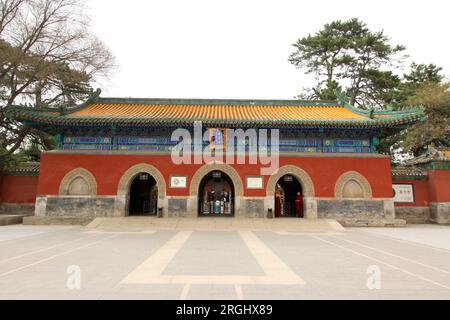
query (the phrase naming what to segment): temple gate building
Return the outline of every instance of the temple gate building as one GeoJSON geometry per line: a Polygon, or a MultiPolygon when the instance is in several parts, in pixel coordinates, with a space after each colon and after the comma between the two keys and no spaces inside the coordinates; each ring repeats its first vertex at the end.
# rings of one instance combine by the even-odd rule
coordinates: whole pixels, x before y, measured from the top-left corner
{"type": "Polygon", "coordinates": [[[42,153],[37,186],[35,212],[36,217],[67,217],[91,219],[97,217],[120,217],[136,215],[168,217],[266,217],[330,218],[343,222],[361,220],[393,221],[395,217],[390,157],[376,152],[380,137],[395,133],[422,119],[423,111],[417,108],[398,111],[378,111],[357,109],[342,98],[338,101],[267,100],[218,100],[102,98],[99,90],[80,106],[66,106],[56,109],[16,106],[7,109],[7,116],[57,136],[58,149],[42,153]],[[236,137],[229,136],[229,129],[256,130],[260,137],[267,135],[267,144],[258,150],[272,156],[279,150],[276,170],[268,174],[262,173],[270,164],[252,160],[251,137],[247,134],[236,137]],[[213,157],[223,152],[223,160],[195,161],[198,150],[208,150],[213,157]],[[172,152],[181,146],[183,150],[179,155],[184,156],[192,152],[192,163],[175,163],[172,152]],[[184,129],[193,139],[172,139],[177,129],[184,129]],[[230,144],[236,153],[230,163],[226,157],[230,144]],[[201,130],[201,140],[196,139],[197,130],[201,130]],[[246,160],[239,164],[238,156],[246,160]],[[200,129],[193,124],[202,123],[200,129]]]}

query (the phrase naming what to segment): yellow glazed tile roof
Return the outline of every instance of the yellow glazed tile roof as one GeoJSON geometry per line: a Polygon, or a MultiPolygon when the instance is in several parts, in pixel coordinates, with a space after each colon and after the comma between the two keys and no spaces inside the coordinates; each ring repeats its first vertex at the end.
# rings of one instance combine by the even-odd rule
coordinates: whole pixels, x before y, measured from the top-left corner
{"type": "Polygon", "coordinates": [[[85,103],[77,106],[61,106],[57,108],[31,108],[27,106],[13,106],[6,109],[7,116],[20,121],[27,121],[34,124],[55,125],[85,125],[89,126],[108,125],[114,125],[177,126],[190,125],[195,121],[201,121],[205,124],[218,126],[271,127],[306,127],[379,128],[406,125],[419,121],[423,116],[423,111],[418,109],[395,111],[377,111],[368,109],[362,110],[349,105],[342,101],[275,100],[192,99],[126,98],[100,98],[101,91],[97,90],[85,103]]]}
{"type": "Polygon", "coordinates": [[[229,105],[154,105],[132,104],[92,104],[85,108],[76,112],[70,114],[69,117],[121,118],[125,117],[130,118],[145,118],[174,119],[216,119],[239,120],[245,119],[276,120],[362,120],[369,118],[355,113],[342,106],[333,106],[329,107],[317,106],[269,106],[253,105],[249,106],[229,105]]]}

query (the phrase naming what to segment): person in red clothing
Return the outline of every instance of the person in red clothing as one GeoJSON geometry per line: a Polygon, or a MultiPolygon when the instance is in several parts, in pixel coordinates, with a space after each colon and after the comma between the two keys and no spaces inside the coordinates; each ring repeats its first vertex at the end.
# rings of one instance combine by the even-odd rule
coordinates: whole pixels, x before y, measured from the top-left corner
{"type": "Polygon", "coordinates": [[[301,192],[299,192],[297,193],[296,202],[296,216],[299,218],[303,218],[303,198],[301,192]]]}

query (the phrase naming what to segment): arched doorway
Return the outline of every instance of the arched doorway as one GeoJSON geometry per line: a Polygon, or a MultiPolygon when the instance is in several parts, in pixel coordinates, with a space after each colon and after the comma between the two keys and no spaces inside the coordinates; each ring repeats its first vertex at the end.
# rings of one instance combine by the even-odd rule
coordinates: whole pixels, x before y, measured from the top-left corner
{"type": "Polygon", "coordinates": [[[275,191],[275,218],[288,217],[295,217],[302,218],[304,217],[303,202],[303,193],[301,184],[295,176],[289,174],[281,177],[276,184],[275,191]]]}
{"type": "Polygon", "coordinates": [[[198,193],[199,197],[198,213],[200,217],[234,217],[234,207],[235,193],[232,181],[228,175],[221,171],[212,171],[203,178],[200,184],[198,193]]]}
{"type": "Polygon", "coordinates": [[[144,172],[138,174],[133,180],[130,187],[129,214],[131,216],[153,216],[157,215],[158,199],[158,190],[156,180],[149,174],[144,172]]]}

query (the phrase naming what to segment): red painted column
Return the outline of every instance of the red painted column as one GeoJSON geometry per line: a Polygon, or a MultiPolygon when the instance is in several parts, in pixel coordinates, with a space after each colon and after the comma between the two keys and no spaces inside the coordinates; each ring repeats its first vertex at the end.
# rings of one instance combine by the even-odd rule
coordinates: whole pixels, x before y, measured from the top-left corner
{"type": "Polygon", "coordinates": [[[429,194],[430,202],[450,202],[450,170],[428,170],[429,184],[429,194]]]}
{"type": "Polygon", "coordinates": [[[428,171],[429,180],[429,194],[431,213],[431,220],[436,223],[443,224],[450,224],[450,170],[440,169],[433,169],[428,171]]]}

